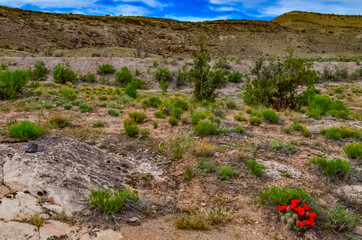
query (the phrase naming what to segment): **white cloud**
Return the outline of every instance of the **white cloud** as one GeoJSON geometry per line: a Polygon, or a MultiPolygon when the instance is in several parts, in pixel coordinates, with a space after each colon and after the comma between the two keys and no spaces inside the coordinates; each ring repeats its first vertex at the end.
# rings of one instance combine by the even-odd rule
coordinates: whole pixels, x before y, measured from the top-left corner
{"type": "Polygon", "coordinates": [[[239,10],[233,7],[221,7],[213,8],[215,7],[210,7],[210,10],[217,11],[237,11],[239,10]]]}
{"type": "Polygon", "coordinates": [[[149,6],[154,7],[162,6],[163,5],[159,2],[155,0],[118,0],[116,1],[127,2],[141,2],[149,6]]]}
{"type": "Polygon", "coordinates": [[[218,20],[222,20],[230,18],[230,16],[219,16],[212,18],[203,17],[187,16],[182,16],[166,15],[165,18],[173,19],[176,20],[181,21],[198,22],[209,21],[218,20]]]}

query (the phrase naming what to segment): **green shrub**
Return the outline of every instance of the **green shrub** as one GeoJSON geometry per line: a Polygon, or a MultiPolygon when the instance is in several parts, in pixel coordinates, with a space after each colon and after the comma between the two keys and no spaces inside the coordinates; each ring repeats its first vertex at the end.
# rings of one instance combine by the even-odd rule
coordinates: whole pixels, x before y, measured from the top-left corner
{"type": "Polygon", "coordinates": [[[282,149],[286,150],[290,152],[294,152],[296,151],[295,147],[292,143],[286,144],[281,143],[277,140],[271,140],[270,143],[270,147],[273,149],[278,149],[282,150],[282,149]]]}
{"type": "Polygon", "coordinates": [[[156,113],[155,111],[155,116],[158,118],[165,119],[166,117],[165,113],[162,111],[157,111],[156,113]]]}
{"type": "Polygon", "coordinates": [[[80,105],[79,103],[79,108],[81,113],[92,112],[93,112],[93,106],[83,103],[81,103],[80,105]]]}
{"type": "Polygon", "coordinates": [[[338,159],[326,160],[328,159],[324,156],[314,156],[314,157],[310,159],[310,163],[315,165],[319,165],[323,171],[324,175],[331,177],[332,176],[339,176],[344,177],[347,175],[351,168],[351,166],[349,162],[345,160],[338,159]]]}
{"type": "Polygon", "coordinates": [[[228,82],[232,82],[237,83],[243,82],[242,81],[243,74],[238,72],[232,72],[232,73],[228,75],[228,82]]]}
{"type": "Polygon", "coordinates": [[[353,233],[355,230],[357,226],[360,219],[360,216],[351,212],[346,211],[345,207],[341,205],[339,205],[329,210],[329,211],[327,215],[328,216],[326,221],[323,226],[324,228],[340,232],[349,232],[353,233]]]}
{"type": "Polygon", "coordinates": [[[125,204],[133,202],[137,202],[139,200],[138,193],[137,191],[131,191],[130,189],[126,188],[127,189],[119,190],[102,189],[96,190],[91,190],[91,193],[89,197],[90,204],[91,206],[100,208],[103,211],[107,213],[118,213],[125,204]]]}
{"type": "Polygon", "coordinates": [[[79,77],[79,80],[83,82],[94,83],[95,81],[95,75],[89,72],[85,75],[83,75],[79,77]]]}
{"type": "Polygon", "coordinates": [[[250,160],[245,163],[245,164],[248,170],[249,169],[255,176],[262,177],[263,173],[263,170],[267,169],[267,167],[261,163],[255,160],[250,160]]]}
{"type": "Polygon", "coordinates": [[[14,71],[6,71],[0,72],[0,100],[15,99],[19,97],[17,96],[23,92],[28,81],[28,73],[25,71],[20,70],[16,70],[14,71]]]}
{"type": "Polygon", "coordinates": [[[150,97],[148,100],[148,104],[153,107],[156,108],[160,105],[162,104],[162,102],[160,98],[156,97],[150,97]]]}
{"type": "Polygon", "coordinates": [[[119,112],[117,112],[117,111],[113,109],[109,109],[108,112],[108,114],[112,116],[117,117],[119,116],[119,112]]]}
{"type": "Polygon", "coordinates": [[[210,229],[210,225],[211,225],[209,220],[205,215],[205,214],[200,211],[193,211],[189,213],[185,213],[178,216],[174,219],[174,224],[176,229],[187,230],[193,230],[206,231],[210,229]]]}
{"type": "Polygon", "coordinates": [[[130,114],[129,112],[129,117],[133,119],[136,123],[140,123],[144,121],[147,117],[148,116],[144,113],[138,112],[131,112],[130,114]]]}
{"type": "Polygon", "coordinates": [[[191,139],[188,135],[184,136],[177,136],[171,141],[170,146],[171,150],[173,153],[173,157],[176,159],[182,159],[183,156],[187,151],[190,145],[191,139]]]}
{"type": "Polygon", "coordinates": [[[258,77],[252,80],[247,79],[247,83],[243,85],[243,99],[246,104],[251,105],[263,105],[267,107],[271,106],[277,110],[284,109],[288,107],[295,108],[298,102],[297,90],[300,86],[313,84],[318,78],[316,70],[311,70],[314,62],[295,57],[293,51],[289,49],[286,59],[273,62],[271,62],[267,65],[263,64],[263,60],[259,58],[256,62],[255,68],[251,71],[258,77]]]}
{"type": "Polygon", "coordinates": [[[209,135],[214,134],[217,132],[217,128],[212,122],[204,121],[202,122],[200,122],[196,125],[194,130],[196,135],[201,136],[205,136],[209,135]]]}
{"type": "Polygon", "coordinates": [[[29,76],[30,74],[30,79],[34,81],[41,81],[45,80],[48,73],[48,69],[46,67],[45,63],[42,61],[37,61],[34,66],[34,70],[31,70],[29,76]]]}
{"type": "Polygon", "coordinates": [[[127,136],[132,137],[134,137],[138,135],[139,131],[139,129],[136,123],[133,119],[125,119],[123,122],[123,123],[127,136]]]}
{"type": "Polygon", "coordinates": [[[141,136],[144,137],[149,137],[150,132],[149,131],[148,129],[141,129],[140,132],[141,136]]]}
{"type": "Polygon", "coordinates": [[[209,172],[213,172],[217,169],[216,168],[215,164],[214,164],[210,162],[205,161],[205,159],[203,158],[199,158],[197,164],[197,168],[201,171],[206,173],[209,172]]]}
{"type": "Polygon", "coordinates": [[[244,127],[239,125],[240,126],[236,126],[235,129],[235,131],[238,133],[242,133],[243,132],[245,128],[244,127]]]}
{"type": "Polygon", "coordinates": [[[178,70],[176,81],[176,86],[179,87],[185,85],[186,85],[186,84],[189,80],[189,71],[188,73],[187,69],[185,64],[181,69],[178,70]]]}
{"type": "Polygon", "coordinates": [[[184,111],[180,108],[176,108],[176,107],[172,109],[172,111],[171,115],[176,118],[179,118],[182,114],[184,111]]]}
{"type": "Polygon", "coordinates": [[[241,175],[241,173],[240,172],[236,170],[231,167],[227,166],[222,166],[224,167],[219,167],[218,170],[218,174],[220,175],[220,179],[223,180],[227,180],[229,177],[234,176],[241,175]]]}
{"type": "Polygon", "coordinates": [[[303,133],[301,134],[306,137],[311,137],[311,134],[310,129],[309,131],[306,127],[299,123],[293,123],[291,126],[293,130],[299,131],[303,133]]]}
{"type": "Polygon", "coordinates": [[[104,95],[100,95],[102,96],[99,96],[99,100],[102,101],[107,101],[108,99],[108,97],[104,95]]]}
{"type": "Polygon", "coordinates": [[[219,69],[230,70],[231,68],[231,67],[227,59],[223,58],[219,58],[215,63],[213,67],[215,69],[219,69]]]}
{"type": "Polygon", "coordinates": [[[191,179],[193,175],[192,168],[188,166],[189,167],[186,167],[184,174],[184,179],[187,180],[191,179]]]}
{"type": "Polygon", "coordinates": [[[105,127],[105,123],[101,121],[95,121],[94,123],[93,121],[92,127],[95,128],[101,128],[105,127]]]}
{"type": "Polygon", "coordinates": [[[64,104],[63,103],[63,108],[66,110],[70,110],[73,106],[73,104],[69,102],[64,104]]]}
{"type": "Polygon", "coordinates": [[[185,111],[187,111],[189,108],[188,103],[185,101],[178,99],[176,99],[172,101],[173,106],[176,108],[180,108],[185,111]]]}
{"type": "Polygon", "coordinates": [[[277,113],[271,110],[264,110],[262,114],[264,119],[267,121],[271,122],[272,123],[278,123],[279,121],[279,116],[276,114],[277,113]]]}
{"type": "Polygon", "coordinates": [[[167,82],[172,81],[172,74],[170,70],[166,67],[158,67],[154,75],[155,80],[159,81],[160,83],[160,81],[167,82]]]}
{"type": "Polygon", "coordinates": [[[172,126],[177,126],[179,121],[178,120],[177,118],[173,117],[171,117],[168,121],[168,123],[172,126]]]}
{"type": "Polygon", "coordinates": [[[129,96],[135,99],[137,98],[137,93],[138,95],[137,89],[136,82],[132,81],[132,82],[127,84],[126,86],[125,93],[129,96]]]}
{"type": "Polygon", "coordinates": [[[68,67],[70,66],[64,67],[60,65],[58,65],[54,67],[53,74],[53,78],[55,83],[64,84],[67,82],[71,82],[73,83],[77,81],[77,77],[75,73],[68,67]]]}
{"type": "Polygon", "coordinates": [[[305,204],[310,204],[315,202],[315,199],[307,192],[302,188],[297,188],[295,189],[287,187],[279,188],[281,187],[272,187],[260,193],[259,200],[260,204],[264,205],[267,203],[272,203],[275,205],[288,205],[292,199],[298,199],[305,204]]]}
{"type": "Polygon", "coordinates": [[[157,129],[159,124],[158,121],[153,121],[152,124],[155,129],[157,129]]]}
{"type": "Polygon", "coordinates": [[[154,60],[153,63],[153,67],[155,68],[159,66],[159,64],[157,60],[154,60]]]}
{"type": "Polygon", "coordinates": [[[169,88],[169,83],[168,82],[164,82],[164,80],[160,80],[159,85],[160,83],[160,87],[163,93],[166,93],[168,88],[169,88]]]}
{"type": "Polygon", "coordinates": [[[345,118],[347,117],[349,113],[349,109],[343,104],[343,102],[336,100],[334,100],[325,95],[315,95],[313,99],[309,100],[308,105],[308,115],[313,118],[318,119],[320,119],[322,115],[330,114],[333,116],[340,118],[345,118]]]}
{"type": "Polygon", "coordinates": [[[237,109],[237,106],[235,102],[233,101],[230,101],[226,102],[226,105],[228,109],[237,109]]]}
{"type": "Polygon", "coordinates": [[[195,112],[191,112],[190,116],[191,120],[191,123],[194,125],[196,125],[200,122],[199,121],[203,120],[207,118],[207,113],[202,111],[193,111],[195,112]]]}
{"type": "Polygon", "coordinates": [[[97,73],[101,75],[112,74],[116,72],[116,71],[115,67],[109,64],[102,64],[98,66],[98,68],[97,73]]]}
{"type": "Polygon", "coordinates": [[[254,126],[258,126],[261,125],[262,121],[263,120],[258,117],[252,116],[249,118],[249,123],[254,126]]]}
{"type": "Polygon", "coordinates": [[[123,86],[124,86],[132,82],[133,76],[129,69],[126,67],[122,67],[121,71],[117,72],[116,74],[115,81],[116,85],[123,86]]]}
{"type": "Polygon", "coordinates": [[[71,120],[69,118],[60,116],[53,116],[50,120],[49,122],[52,127],[57,128],[64,128],[68,126],[71,122],[71,120]]]}
{"type": "Polygon", "coordinates": [[[78,106],[84,103],[83,102],[81,99],[77,99],[73,101],[72,100],[72,104],[75,106],[78,106]]]}
{"type": "Polygon", "coordinates": [[[352,142],[354,143],[349,143],[344,146],[343,149],[346,154],[349,158],[355,158],[361,160],[362,160],[362,142],[352,142]]]}
{"type": "Polygon", "coordinates": [[[62,87],[59,92],[61,93],[61,94],[66,100],[73,101],[77,98],[77,96],[74,90],[68,87],[62,87]]]}
{"type": "Polygon", "coordinates": [[[242,122],[244,122],[248,120],[241,114],[237,115],[234,115],[234,119],[237,121],[242,122]]]}
{"type": "Polygon", "coordinates": [[[43,132],[41,128],[35,124],[31,122],[27,121],[23,121],[20,123],[11,125],[9,129],[9,133],[10,137],[15,138],[21,139],[23,140],[36,139],[42,136],[43,134],[43,132]]]}
{"type": "Polygon", "coordinates": [[[43,105],[44,108],[46,109],[50,109],[54,107],[52,103],[48,102],[44,102],[43,105]]]}
{"type": "Polygon", "coordinates": [[[338,140],[338,139],[343,138],[353,138],[360,139],[361,137],[361,131],[357,129],[353,129],[346,127],[341,126],[339,127],[334,127],[327,129],[323,129],[319,132],[327,137],[338,140]]]}

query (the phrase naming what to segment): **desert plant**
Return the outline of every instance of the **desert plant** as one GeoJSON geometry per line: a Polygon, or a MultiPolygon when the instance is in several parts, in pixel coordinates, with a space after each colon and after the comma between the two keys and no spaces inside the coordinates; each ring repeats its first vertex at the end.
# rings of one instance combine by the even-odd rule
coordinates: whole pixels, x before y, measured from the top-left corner
{"type": "Polygon", "coordinates": [[[234,119],[237,121],[242,122],[244,122],[248,120],[241,114],[237,114],[239,115],[234,115],[234,119]]]}
{"type": "Polygon", "coordinates": [[[155,129],[157,129],[159,124],[158,121],[153,121],[152,124],[155,129]]]}
{"type": "Polygon", "coordinates": [[[226,105],[228,109],[237,109],[237,106],[235,102],[233,101],[230,101],[226,102],[226,105]]]}
{"type": "Polygon", "coordinates": [[[156,68],[160,65],[159,64],[157,60],[154,60],[153,63],[153,67],[156,68]]]}
{"type": "Polygon", "coordinates": [[[77,98],[76,92],[71,88],[67,87],[62,87],[59,91],[61,94],[66,100],[73,101],[77,98]]]}
{"type": "Polygon", "coordinates": [[[249,118],[249,123],[254,126],[258,126],[261,125],[262,121],[262,119],[258,117],[252,116],[249,118]]]}
{"type": "Polygon", "coordinates": [[[263,118],[265,120],[272,123],[278,123],[279,121],[279,117],[274,111],[270,110],[266,110],[262,112],[263,118]]]}
{"type": "Polygon", "coordinates": [[[42,136],[43,134],[43,130],[38,126],[34,123],[27,121],[23,121],[20,123],[11,125],[9,129],[9,133],[10,137],[15,138],[21,139],[23,140],[36,139],[42,136]]]}
{"type": "Polygon", "coordinates": [[[197,168],[201,171],[205,173],[209,172],[213,172],[216,171],[216,167],[215,164],[211,163],[212,162],[208,162],[203,158],[199,158],[197,164],[197,168]]]}
{"type": "Polygon", "coordinates": [[[243,132],[245,128],[244,127],[239,125],[240,126],[236,126],[235,129],[235,131],[238,133],[242,133],[243,132]]]}
{"type": "Polygon", "coordinates": [[[123,122],[123,123],[127,136],[132,137],[136,137],[138,135],[139,131],[139,129],[136,123],[133,119],[129,118],[131,119],[125,119],[123,122]]]}
{"type": "Polygon", "coordinates": [[[361,137],[361,131],[357,129],[350,128],[342,126],[338,126],[340,127],[332,127],[327,129],[323,129],[319,132],[327,137],[338,140],[338,139],[343,138],[353,138],[360,139],[361,137]]]}
{"type": "Polygon", "coordinates": [[[55,83],[66,84],[64,83],[69,82],[73,83],[77,81],[77,77],[75,73],[69,67],[69,66],[64,67],[60,65],[58,65],[54,67],[53,72],[53,78],[55,83]]]}
{"type": "Polygon", "coordinates": [[[148,129],[141,129],[140,132],[141,136],[145,138],[149,137],[150,132],[149,131],[148,129]]]}
{"type": "Polygon", "coordinates": [[[346,118],[347,117],[349,113],[349,109],[345,106],[343,102],[336,100],[334,100],[325,95],[315,95],[312,99],[308,101],[308,115],[313,118],[318,119],[320,119],[322,115],[330,114],[336,117],[342,118],[346,118]]]}
{"type": "Polygon", "coordinates": [[[119,112],[113,109],[109,109],[108,112],[108,114],[112,116],[117,117],[119,116],[119,112]]]}
{"type": "Polygon", "coordinates": [[[136,123],[140,123],[144,121],[147,117],[148,116],[144,113],[138,112],[130,112],[129,115],[129,117],[133,119],[136,123]]]}
{"type": "Polygon", "coordinates": [[[264,170],[268,168],[263,164],[258,162],[259,161],[253,160],[248,160],[245,164],[245,165],[254,175],[258,177],[262,177],[263,173],[263,169],[264,170]]]}
{"type": "Polygon", "coordinates": [[[45,219],[41,217],[39,213],[35,213],[31,215],[30,214],[28,221],[28,223],[35,226],[39,228],[44,225],[45,219]]]}
{"type": "Polygon", "coordinates": [[[25,71],[20,70],[16,70],[14,71],[6,71],[0,72],[0,100],[15,99],[25,90],[26,85],[28,81],[28,73],[25,71]]]}
{"type": "Polygon", "coordinates": [[[116,70],[114,66],[109,64],[102,64],[98,66],[97,73],[101,75],[112,74],[116,72],[116,70]]]}
{"type": "Polygon", "coordinates": [[[126,189],[120,190],[101,189],[95,190],[91,190],[91,192],[89,198],[90,205],[93,207],[99,208],[103,211],[107,213],[118,213],[124,205],[129,203],[136,202],[139,200],[138,193],[137,191],[133,191],[127,188],[126,189]]]}
{"type": "Polygon", "coordinates": [[[157,111],[156,113],[155,111],[155,116],[158,118],[165,119],[166,117],[165,113],[162,111],[157,111]]]}
{"type": "Polygon", "coordinates": [[[324,228],[337,231],[339,232],[343,232],[345,231],[353,233],[355,230],[357,226],[360,219],[360,216],[352,212],[348,212],[344,206],[340,205],[334,207],[328,211],[327,215],[327,219],[323,226],[324,228]]]}
{"type": "Polygon", "coordinates": [[[65,110],[70,110],[73,106],[74,105],[70,102],[66,103],[65,104],[64,102],[63,107],[65,110]]]}
{"type": "Polygon", "coordinates": [[[239,176],[241,175],[240,171],[236,170],[229,166],[222,166],[224,167],[219,167],[218,170],[217,170],[221,180],[226,180],[230,177],[235,176],[239,176]]]}
{"type": "Polygon", "coordinates": [[[86,82],[91,83],[95,82],[95,75],[89,72],[85,75],[83,75],[79,77],[79,80],[83,82],[86,82]]]}
{"type": "Polygon", "coordinates": [[[191,123],[194,125],[197,125],[199,122],[200,121],[207,118],[207,116],[208,116],[206,112],[202,111],[193,111],[193,113],[192,111],[190,115],[191,119],[191,123]]]}
{"type": "Polygon", "coordinates": [[[136,99],[138,94],[137,89],[136,82],[132,81],[132,82],[127,84],[126,86],[125,93],[129,96],[135,99],[135,97],[136,99]]]}
{"type": "Polygon", "coordinates": [[[79,108],[81,113],[93,112],[93,108],[94,110],[93,106],[89,105],[90,104],[81,103],[80,105],[79,103],[79,108]]]}
{"type": "Polygon", "coordinates": [[[156,80],[160,82],[162,80],[164,82],[168,82],[172,81],[172,74],[170,70],[166,67],[158,67],[155,73],[154,74],[155,81],[156,80]]]}
{"type": "Polygon", "coordinates": [[[101,128],[105,127],[105,123],[101,121],[98,120],[98,121],[93,122],[92,125],[93,128],[101,128]]]}
{"type": "Polygon", "coordinates": [[[311,135],[310,129],[309,131],[306,127],[299,123],[296,122],[291,125],[292,129],[303,133],[301,134],[306,137],[311,137],[312,133],[311,135]]]}
{"type": "Polygon", "coordinates": [[[190,145],[191,141],[190,135],[182,136],[179,135],[172,139],[170,144],[171,150],[175,159],[182,159],[183,156],[187,151],[190,145]]]}
{"type": "Polygon", "coordinates": [[[168,82],[164,82],[164,80],[160,80],[159,85],[160,83],[160,87],[163,93],[166,93],[168,88],[169,88],[169,83],[168,82]]]}
{"type": "Polygon", "coordinates": [[[162,104],[162,102],[160,98],[156,97],[150,97],[148,100],[148,105],[153,107],[156,108],[160,105],[162,104]]]}
{"type": "Polygon", "coordinates": [[[64,117],[59,115],[56,115],[52,117],[49,122],[52,127],[57,128],[64,128],[68,126],[71,122],[71,121],[68,117],[64,117]]]}
{"type": "Polygon", "coordinates": [[[168,123],[172,126],[177,126],[179,121],[178,120],[176,117],[171,117],[168,121],[168,123]]]}
{"type": "Polygon", "coordinates": [[[203,121],[201,122],[200,122],[196,125],[194,130],[196,135],[201,136],[205,136],[209,135],[214,134],[217,132],[217,127],[211,122],[207,121],[203,121]]]}
{"type": "Polygon", "coordinates": [[[307,192],[302,188],[296,188],[282,187],[284,188],[276,187],[275,186],[261,192],[259,196],[259,202],[261,205],[265,205],[267,203],[272,203],[276,205],[286,205],[294,199],[298,199],[304,203],[307,204],[311,204],[315,202],[315,199],[307,192]]]}
{"type": "Polygon", "coordinates": [[[193,175],[192,168],[188,166],[188,168],[187,166],[184,172],[184,179],[187,180],[191,179],[193,175]]]}
{"type": "Polygon", "coordinates": [[[344,177],[347,175],[351,168],[351,166],[349,162],[345,160],[340,159],[336,159],[328,160],[327,157],[323,156],[314,156],[314,157],[310,159],[310,163],[315,165],[319,165],[325,175],[331,177],[335,176],[339,177],[344,177]]]}
{"type": "Polygon", "coordinates": [[[232,72],[232,73],[228,75],[228,80],[229,82],[240,83],[242,80],[243,74],[238,72],[232,72]]]}
{"type": "Polygon", "coordinates": [[[189,73],[186,68],[186,65],[182,66],[182,68],[178,70],[176,81],[176,86],[179,87],[185,85],[186,85],[186,84],[189,80],[189,73]]]}
{"type": "Polygon", "coordinates": [[[353,143],[349,143],[344,146],[343,149],[346,155],[350,158],[355,158],[359,160],[362,160],[362,142],[351,142],[353,143]]]}
{"type": "Polygon", "coordinates": [[[46,67],[45,63],[42,61],[37,61],[34,66],[34,70],[31,70],[29,76],[30,74],[30,79],[34,81],[41,81],[45,80],[46,77],[48,73],[48,69],[46,67]]]}
{"type": "Polygon", "coordinates": [[[132,82],[133,76],[129,69],[126,67],[122,67],[121,71],[117,72],[116,74],[115,81],[116,85],[123,86],[124,86],[132,82]]]}

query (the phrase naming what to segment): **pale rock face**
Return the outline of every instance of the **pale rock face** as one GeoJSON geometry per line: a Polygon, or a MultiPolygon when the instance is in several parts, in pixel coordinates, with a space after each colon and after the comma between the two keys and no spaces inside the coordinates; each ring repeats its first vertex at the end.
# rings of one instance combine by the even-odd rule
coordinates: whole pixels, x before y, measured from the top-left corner
{"type": "Polygon", "coordinates": [[[294,178],[299,179],[302,175],[302,173],[298,170],[294,168],[280,163],[275,161],[259,161],[263,164],[268,168],[264,170],[264,173],[267,177],[278,180],[283,178],[283,173],[286,172],[291,173],[291,178],[294,178]]]}
{"type": "Polygon", "coordinates": [[[61,222],[53,220],[48,220],[39,230],[40,235],[40,239],[43,240],[51,239],[53,237],[57,237],[68,236],[71,232],[75,230],[75,228],[70,227],[68,224],[61,222]]]}
{"type": "Polygon", "coordinates": [[[42,209],[37,202],[37,199],[28,194],[20,192],[18,192],[15,197],[16,198],[4,198],[1,200],[0,209],[0,219],[3,219],[5,222],[15,220],[21,221],[22,220],[28,219],[31,215],[42,212],[42,209]]]}
{"type": "Polygon", "coordinates": [[[6,222],[0,222],[0,239],[3,240],[25,240],[23,239],[32,240],[39,240],[39,234],[37,230],[37,227],[32,225],[27,224],[18,222],[10,222],[4,223],[6,222]]]}
{"type": "Polygon", "coordinates": [[[347,185],[338,189],[337,192],[338,195],[343,198],[347,198],[349,201],[354,202],[357,204],[362,205],[362,185],[347,185]]]}

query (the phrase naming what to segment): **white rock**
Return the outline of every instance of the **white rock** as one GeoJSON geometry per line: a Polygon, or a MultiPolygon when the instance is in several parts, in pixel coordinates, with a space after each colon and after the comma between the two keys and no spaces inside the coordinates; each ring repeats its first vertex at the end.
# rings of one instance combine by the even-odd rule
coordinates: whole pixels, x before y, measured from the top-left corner
{"type": "Polygon", "coordinates": [[[39,231],[41,240],[46,240],[51,238],[52,237],[57,237],[66,236],[75,229],[73,228],[69,225],[65,223],[58,221],[52,220],[48,220],[47,223],[42,226],[39,231]]]}
{"type": "Polygon", "coordinates": [[[43,208],[44,208],[55,213],[59,214],[63,214],[64,210],[65,211],[65,215],[69,218],[72,218],[73,216],[71,212],[67,211],[62,207],[61,206],[48,204],[46,203],[47,204],[43,204],[43,208]]]}
{"type": "Polygon", "coordinates": [[[22,193],[23,192],[18,192],[15,197],[16,198],[9,199],[11,198],[3,198],[1,203],[0,206],[0,219],[3,219],[5,222],[13,220],[23,220],[36,213],[41,213],[42,209],[37,202],[37,199],[28,194],[22,193]]]}
{"type": "Polygon", "coordinates": [[[37,227],[32,225],[27,224],[18,222],[11,222],[3,223],[5,222],[0,222],[0,240],[25,240],[23,239],[30,240],[39,240],[39,234],[37,230],[37,227]]]}
{"type": "Polygon", "coordinates": [[[284,172],[288,172],[291,173],[291,178],[294,178],[299,179],[302,175],[302,173],[298,170],[294,168],[280,163],[275,161],[261,161],[261,160],[259,161],[267,167],[268,168],[264,170],[264,174],[268,177],[274,179],[281,179],[283,178],[283,174],[284,172]]]}
{"type": "Polygon", "coordinates": [[[97,237],[93,238],[96,240],[119,240],[123,239],[123,236],[120,232],[116,232],[112,230],[104,230],[106,231],[102,231],[98,233],[97,232],[97,237]]]}

